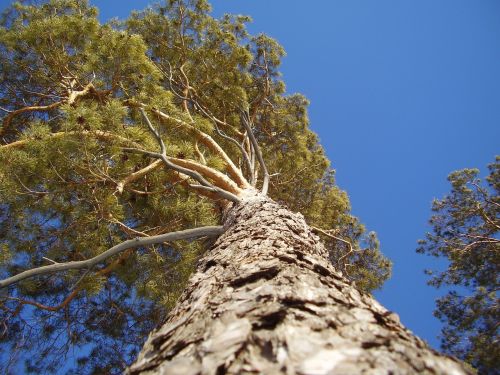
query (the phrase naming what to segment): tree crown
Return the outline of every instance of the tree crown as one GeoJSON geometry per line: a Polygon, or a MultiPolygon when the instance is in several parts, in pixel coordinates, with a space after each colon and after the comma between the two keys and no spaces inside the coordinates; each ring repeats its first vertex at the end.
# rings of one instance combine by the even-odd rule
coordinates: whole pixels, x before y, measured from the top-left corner
{"type": "MultiPolygon", "coordinates": [[[[36,5],[16,3],[3,14],[0,30],[0,106],[3,113],[0,135],[4,143],[0,148],[0,238],[1,275],[6,278],[35,267],[93,259],[125,240],[137,238],[146,239],[183,229],[221,224],[228,201],[235,200],[249,189],[269,190],[269,196],[296,211],[301,211],[327,243],[333,263],[366,291],[378,288],[390,275],[390,262],[380,254],[375,233],[366,234],[358,219],[351,215],[348,196],[335,185],[334,174],[315,134],[309,129],[306,98],[299,94],[287,95],[278,70],[284,49],[268,35],[249,36],[245,28],[249,17],[225,15],[220,19],[211,18],[206,0],[170,1],[133,14],[124,22],[99,23],[97,10],[86,1],[52,0],[36,5]]],[[[141,342],[175,301],[202,251],[210,245],[210,237],[201,242],[187,239],[132,248],[91,267],[27,278],[2,290],[2,356],[20,351],[28,369],[35,372],[53,371],[71,344],[85,349],[77,371],[117,372],[134,357],[141,342]]]]}

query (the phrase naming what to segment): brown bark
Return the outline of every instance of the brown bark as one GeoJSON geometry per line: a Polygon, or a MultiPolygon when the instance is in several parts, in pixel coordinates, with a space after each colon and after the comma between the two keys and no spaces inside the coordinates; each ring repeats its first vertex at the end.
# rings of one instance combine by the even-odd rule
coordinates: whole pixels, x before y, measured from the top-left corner
{"type": "Polygon", "coordinates": [[[126,372],[130,374],[271,374],[472,374],[459,361],[436,352],[399,323],[397,315],[385,309],[368,294],[360,292],[328,263],[326,249],[306,224],[302,215],[293,213],[269,199],[261,197],[250,197],[229,211],[225,224],[227,230],[201,260],[183,295],[163,326],[151,334],[137,360],[126,372]]]}

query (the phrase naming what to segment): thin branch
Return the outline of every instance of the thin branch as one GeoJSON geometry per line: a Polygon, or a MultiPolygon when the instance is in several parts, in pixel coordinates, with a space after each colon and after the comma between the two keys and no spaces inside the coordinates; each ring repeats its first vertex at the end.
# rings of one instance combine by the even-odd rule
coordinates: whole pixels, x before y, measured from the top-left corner
{"type": "Polygon", "coordinates": [[[179,166],[191,169],[198,172],[214,181],[215,186],[235,194],[240,194],[241,190],[236,184],[236,183],[229,178],[224,174],[215,169],[199,163],[195,161],[187,159],[183,159],[168,157],[169,160],[179,166]]]}
{"type": "Polygon", "coordinates": [[[216,122],[214,122],[214,124],[217,134],[223,138],[235,144],[239,149],[244,159],[251,178],[250,183],[253,186],[255,186],[255,177],[253,172],[252,171],[252,166],[248,154],[242,145],[235,139],[227,135],[219,129],[216,122]]]}
{"type": "Polygon", "coordinates": [[[25,279],[40,275],[49,274],[74,269],[91,268],[111,257],[129,249],[155,244],[159,244],[172,241],[189,239],[203,237],[213,237],[218,236],[224,232],[223,226],[207,226],[163,234],[155,236],[131,239],[114,246],[100,254],[90,259],[82,261],[74,261],[49,265],[27,270],[16,275],[0,281],[0,288],[4,288],[25,279]]]}
{"type": "Polygon", "coordinates": [[[68,91],[68,96],[66,99],[52,103],[52,104],[41,106],[40,105],[28,106],[12,111],[4,118],[2,128],[0,128],[0,135],[4,134],[7,129],[9,128],[14,117],[22,113],[27,112],[46,112],[57,108],[66,103],[70,104],[70,105],[74,104],[76,100],[89,94],[92,93],[96,94],[99,98],[110,93],[109,89],[101,92],[97,91],[92,83],[88,83],[82,90],[78,91],[72,90],[71,87],[68,91]]]}
{"type": "Polygon", "coordinates": [[[185,61],[179,68],[179,69],[183,76],[186,82],[184,91],[183,93],[185,98],[186,98],[183,102],[183,107],[185,111],[188,115],[192,123],[194,121],[189,110],[188,105],[188,99],[187,99],[189,94],[190,88],[189,80],[183,68],[186,63],[185,61]]]}
{"type": "Polygon", "coordinates": [[[51,263],[53,264],[57,264],[59,263],[51,259],[44,256],[43,255],[42,259],[46,260],[51,263]]]}
{"type": "Polygon", "coordinates": [[[200,150],[198,146],[198,142],[196,140],[194,143],[194,149],[196,154],[200,160],[201,163],[205,165],[207,164],[207,162],[205,158],[203,153],[200,150]]]}
{"type": "MultiPolygon", "coordinates": [[[[169,158],[166,154],[166,147],[158,131],[154,127],[150,121],[143,108],[141,106],[140,110],[149,128],[160,145],[161,153],[157,153],[139,149],[131,148],[125,148],[124,151],[143,153],[149,156],[162,160],[167,167],[183,174],[191,177],[204,186],[208,188],[213,192],[219,195],[223,198],[235,202],[239,202],[240,198],[232,192],[213,185],[204,178],[198,171],[190,168],[195,167],[199,170],[203,169],[206,173],[210,173],[210,177],[217,179],[219,174],[220,179],[230,180],[219,172],[192,161],[188,168],[172,162],[173,158],[169,158]]],[[[187,166],[187,161],[183,161],[183,164],[187,166]]],[[[239,193],[238,187],[234,192],[239,193]]],[[[182,159],[177,159],[175,160],[179,161],[182,159]]]]}
{"type": "MultiPolygon", "coordinates": [[[[216,130],[217,134],[223,138],[235,144],[240,150],[250,172],[252,170],[248,154],[240,143],[235,139],[229,136],[224,133],[219,129],[218,124],[222,124],[227,127],[233,128],[228,124],[224,121],[218,119],[207,109],[206,109],[195,100],[186,96],[182,96],[174,91],[173,90],[174,94],[183,100],[184,104],[188,100],[192,102],[202,113],[204,115],[212,121],[216,130]]],[[[252,182],[249,183],[253,186],[255,185],[255,177],[253,173],[251,173],[252,182]]],[[[202,156],[202,160],[204,160],[203,155],[199,151],[197,147],[197,143],[195,143],[195,150],[202,156]]],[[[244,134],[237,132],[240,138],[244,138],[244,134]]],[[[189,112],[188,113],[192,123],[195,123],[189,112]]],[[[169,78],[172,80],[172,77],[169,78]]]]}
{"type": "MultiPolygon", "coordinates": [[[[80,278],[78,282],[74,284],[75,289],[59,304],[55,306],[48,306],[34,301],[8,296],[4,298],[17,301],[22,305],[28,304],[44,310],[49,311],[55,312],[69,305],[69,304],[78,294],[82,290],[82,286],[78,286],[78,285],[82,278],[80,278]]],[[[114,261],[104,268],[95,273],[99,276],[106,276],[110,273],[120,264],[128,258],[132,252],[132,249],[129,249],[123,253],[114,261]]],[[[83,276],[87,275],[90,270],[90,267],[84,274],[83,276]]]]}
{"type": "Polygon", "coordinates": [[[0,135],[4,133],[9,128],[13,118],[18,115],[25,112],[32,112],[37,111],[44,112],[49,111],[56,108],[60,106],[65,103],[63,101],[59,101],[49,105],[41,106],[28,106],[12,111],[4,118],[2,127],[0,130],[0,135]]]}
{"type": "Polygon", "coordinates": [[[16,301],[20,303],[20,305],[31,305],[43,310],[55,312],[61,309],[66,307],[77,295],[81,289],[77,288],[70,293],[61,303],[55,306],[49,306],[39,303],[35,301],[27,300],[20,298],[8,296],[5,297],[6,299],[16,301]]]}
{"type": "Polygon", "coordinates": [[[122,222],[117,219],[113,217],[110,217],[112,218],[108,220],[111,222],[117,224],[121,227],[123,231],[127,233],[129,236],[131,232],[134,235],[144,237],[149,237],[149,235],[141,231],[136,230],[128,226],[122,222]]]}
{"type": "MultiPolygon", "coordinates": [[[[84,131],[72,131],[64,132],[50,133],[46,138],[59,138],[67,136],[75,135],[84,136],[94,136],[97,138],[106,140],[113,139],[139,147],[139,144],[125,137],[112,133],[100,130],[90,131],[82,130],[84,131]]],[[[0,150],[21,147],[27,144],[33,140],[31,139],[24,139],[13,142],[4,145],[0,145],[0,150]]]]}
{"type": "Polygon", "coordinates": [[[159,159],[151,163],[147,166],[133,173],[132,173],[120,181],[118,182],[116,190],[121,194],[123,193],[124,187],[128,184],[136,181],[142,177],[146,175],[151,171],[159,167],[162,163],[163,162],[159,159]]]}
{"type": "MultiPolygon", "coordinates": [[[[169,168],[184,175],[186,175],[192,178],[197,181],[203,186],[208,189],[212,192],[217,194],[221,197],[230,201],[239,202],[240,198],[236,195],[231,192],[225,190],[221,188],[217,187],[213,185],[208,181],[198,172],[194,170],[187,168],[181,166],[173,163],[169,157],[162,154],[139,149],[131,148],[124,148],[123,150],[126,152],[131,152],[140,153],[159,159],[169,168]]],[[[199,166],[203,166],[200,163],[199,166]]]]}
{"type": "Polygon", "coordinates": [[[310,226],[313,231],[320,233],[326,236],[331,238],[342,242],[348,245],[352,253],[353,249],[351,242],[340,237],[334,235],[322,229],[318,228],[314,226],[310,226]]]}
{"type": "MultiPolygon", "coordinates": [[[[230,129],[236,133],[237,137],[243,140],[244,139],[244,135],[232,126],[225,122],[219,119],[208,110],[208,109],[201,105],[199,101],[185,95],[178,93],[174,87],[174,83],[180,85],[173,79],[173,70],[171,64],[167,61],[169,68],[169,73],[168,75],[164,72],[162,68],[156,65],[157,69],[166,77],[168,76],[169,81],[169,89],[173,94],[184,102],[188,101],[192,103],[195,109],[198,108],[201,112],[204,115],[210,119],[215,123],[230,129]]],[[[195,95],[199,97],[196,93],[196,89],[189,84],[189,90],[194,92],[195,95]]],[[[191,120],[194,121],[190,115],[191,120]]]]}
{"type": "Polygon", "coordinates": [[[152,132],[160,146],[161,150],[161,152],[160,150],[161,155],[166,155],[166,148],[165,144],[158,131],[152,124],[147,115],[144,109],[145,108],[140,107],[139,110],[149,129],[152,132]]]}
{"type": "Polygon", "coordinates": [[[500,240],[478,240],[470,243],[461,249],[455,249],[461,252],[466,252],[470,250],[472,248],[478,245],[483,244],[500,243],[500,240]]]}
{"type": "Polygon", "coordinates": [[[253,147],[255,153],[259,162],[259,164],[263,172],[263,183],[261,191],[263,195],[267,195],[268,188],[269,182],[269,174],[265,163],[259,146],[251,127],[251,120],[247,111],[243,111],[243,124],[247,132],[253,147]]]}
{"type": "Polygon", "coordinates": [[[45,191],[36,191],[29,188],[25,185],[17,175],[15,175],[16,178],[21,185],[27,192],[28,193],[23,193],[19,192],[20,194],[24,194],[41,195],[45,195],[50,194],[49,192],[45,191]]]}
{"type": "Polygon", "coordinates": [[[318,233],[320,233],[335,240],[340,241],[348,245],[349,249],[349,251],[345,254],[340,257],[337,261],[340,263],[343,259],[347,257],[354,252],[357,252],[361,250],[355,250],[351,242],[343,238],[334,235],[322,229],[312,226],[310,226],[312,230],[318,233]]]}
{"type": "Polygon", "coordinates": [[[477,190],[483,195],[483,199],[487,202],[497,206],[498,207],[500,207],[500,204],[496,202],[489,199],[489,195],[486,190],[473,181],[471,184],[476,187],[477,190]]]}
{"type": "Polygon", "coordinates": [[[171,121],[184,127],[194,133],[197,139],[213,152],[222,158],[227,166],[227,170],[233,180],[242,188],[249,188],[250,186],[248,182],[242,174],[241,170],[235,165],[231,159],[218,143],[209,135],[203,132],[192,125],[186,122],[171,116],[157,109],[151,110],[162,119],[167,121],[171,121]]]}

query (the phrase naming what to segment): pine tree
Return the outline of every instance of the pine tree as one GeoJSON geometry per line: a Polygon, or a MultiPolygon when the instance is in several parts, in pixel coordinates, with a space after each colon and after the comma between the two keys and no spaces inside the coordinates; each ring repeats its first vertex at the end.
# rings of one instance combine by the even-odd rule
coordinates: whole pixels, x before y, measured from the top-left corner
{"type": "Polygon", "coordinates": [[[435,200],[432,205],[433,215],[430,220],[433,233],[428,233],[425,240],[421,240],[418,252],[447,259],[449,263],[446,270],[439,272],[427,271],[432,277],[429,284],[439,288],[445,286],[453,288],[444,296],[438,299],[435,315],[446,324],[442,331],[442,347],[444,351],[467,361],[482,373],[495,374],[500,367],[500,352],[498,323],[500,319],[499,300],[498,296],[500,267],[500,157],[497,156],[495,162],[488,166],[490,173],[484,184],[479,177],[479,169],[465,169],[451,173],[448,178],[452,187],[451,193],[440,200],[435,200]]]}
{"type": "Polygon", "coordinates": [[[168,315],[167,322],[149,341],[130,372],[162,366],[172,373],[204,372],[287,371],[324,373],[333,369],[361,370],[371,368],[438,373],[454,368],[461,374],[459,362],[439,356],[400,325],[396,317],[375,302],[367,292],[380,287],[390,274],[390,263],[380,252],[375,234],[368,232],[350,212],[347,195],[335,185],[334,175],[315,134],[308,129],[307,101],[302,95],[287,95],[278,70],[284,51],[275,40],[265,35],[251,36],[244,29],[249,17],[227,15],[218,20],[209,16],[210,7],[205,0],[172,0],[133,15],[124,23],[99,24],[96,9],[81,0],[52,0],[36,5],[16,3],[3,14],[0,31],[0,108],[4,114],[0,131],[0,217],[2,354],[5,372],[13,372],[21,359],[29,372],[54,373],[71,347],[79,348],[80,352],[76,373],[118,373],[133,361],[146,335],[168,315]]]}

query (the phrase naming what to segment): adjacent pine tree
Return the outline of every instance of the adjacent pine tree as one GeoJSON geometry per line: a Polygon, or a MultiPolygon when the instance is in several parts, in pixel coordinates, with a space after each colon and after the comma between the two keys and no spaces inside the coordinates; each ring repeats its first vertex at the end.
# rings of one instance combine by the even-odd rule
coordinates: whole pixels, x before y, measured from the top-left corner
{"type": "Polygon", "coordinates": [[[169,373],[225,373],[262,372],[313,373],[379,371],[394,372],[467,373],[456,360],[439,356],[399,324],[397,317],[376,303],[367,292],[381,286],[390,274],[390,262],[379,252],[377,239],[351,215],[347,195],[336,187],[333,173],[315,134],[308,129],[307,100],[300,95],[286,95],[278,70],[284,52],[277,42],[265,35],[251,36],[245,31],[246,16],[225,16],[218,20],[209,17],[209,5],[203,0],[174,0],[133,15],[124,23],[99,24],[96,9],[81,0],[52,0],[36,6],[17,2],[3,14],[0,31],[0,108],[3,114],[0,136],[0,182],[1,329],[2,371],[17,373],[23,361],[28,372],[49,373],[57,370],[71,349],[79,351],[75,373],[119,373],[133,362],[148,332],[159,325],[163,328],[151,336],[130,372],[160,370],[169,373]]]}
{"type": "Polygon", "coordinates": [[[438,288],[445,286],[453,288],[444,296],[438,299],[435,315],[446,324],[442,332],[442,348],[447,352],[465,360],[485,374],[497,374],[500,367],[499,323],[500,319],[499,298],[498,298],[500,267],[500,158],[497,156],[495,162],[488,166],[490,173],[484,184],[479,177],[479,169],[465,169],[451,173],[448,178],[452,187],[451,193],[440,200],[434,200],[432,208],[434,214],[430,220],[433,232],[428,234],[425,240],[420,241],[418,252],[448,259],[449,265],[445,271],[438,272],[428,271],[432,277],[429,284],[438,288]]]}

